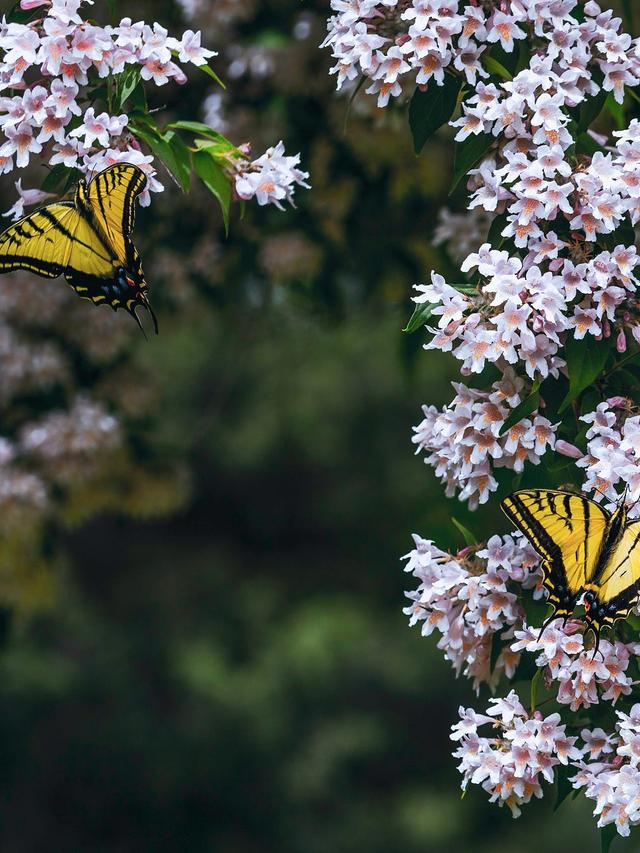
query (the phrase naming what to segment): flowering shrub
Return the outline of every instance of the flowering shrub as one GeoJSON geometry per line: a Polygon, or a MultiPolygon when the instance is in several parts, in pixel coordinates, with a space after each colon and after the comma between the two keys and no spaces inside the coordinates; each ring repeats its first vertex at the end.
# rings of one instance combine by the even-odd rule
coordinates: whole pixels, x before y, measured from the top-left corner
{"type": "Polygon", "coordinates": [[[305,185],[308,175],[297,168],[298,157],[285,157],[283,143],[252,162],[248,144],[238,148],[213,128],[199,122],[177,121],[161,129],[147,106],[145,82],[160,87],[172,81],[181,85],[188,81],[182,65],[194,65],[218,80],[207,61],[217,53],[201,46],[201,34],[188,29],[178,40],[157,22],[150,26],[124,17],[117,26],[99,26],[80,17],[81,6],[93,0],[24,0],[0,26],[0,91],[7,93],[0,100],[0,174],[27,167],[33,154],[52,167],[40,192],[18,188],[18,202],[6,213],[16,219],[23,215],[24,207],[50,197],[49,191],[67,189],[80,174],[93,174],[117,162],[135,163],[148,175],[148,185],[140,200],[143,205],[150,203],[150,193],[163,190],[156,167],[157,158],[186,192],[194,170],[220,203],[227,224],[233,191],[241,199],[257,198],[260,204],[292,202],[295,184],[305,185]],[[194,135],[193,145],[188,147],[180,133],[194,135]]]}
{"type": "MultiPolygon", "coordinates": [[[[58,558],[56,532],[102,511],[149,516],[173,511],[185,499],[187,479],[179,453],[157,455],[148,427],[157,411],[158,388],[151,370],[134,364],[132,330],[106,313],[92,310],[58,283],[46,283],[31,274],[19,273],[0,280],[0,414],[0,602],[29,608],[42,605],[51,597],[55,575],[49,570],[58,558]]],[[[110,164],[127,161],[138,165],[149,178],[142,202],[147,205],[169,180],[186,190],[194,173],[219,202],[227,223],[232,200],[257,198],[259,204],[293,202],[294,186],[305,184],[307,175],[298,168],[298,158],[285,156],[282,142],[255,159],[248,144],[237,147],[213,127],[202,123],[175,120],[161,127],[158,110],[148,106],[156,87],[187,83],[185,68],[191,66],[220,89],[218,78],[208,63],[216,54],[202,46],[199,33],[189,30],[175,39],[158,23],[150,25],[125,18],[113,27],[84,19],[92,11],[90,0],[21,0],[0,21],[0,173],[15,177],[16,203],[2,207],[9,219],[19,219],[31,206],[64,195],[81,175],[91,176],[110,164]]]]}
{"type": "MultiPolygon", "coordinates": [[[[430,284],[416,286],[415,310],[405,332],[427,328],[427,347],[453,353],[464,377],[473,375],[472,387],[454,382],[455,398],[441,410],[428,405],[412,439],[447,489],[473,509],[522,485],[577,486],[611,508],[627,486],[631,515],[637,517],[640,494],[640,424],[635,401],[640,390],[640,325],[635,227],[640,219],[640,124],[636,116],[640,78],[640,40],[624,32],[621,19],[591,0],[519,0],[460,3],[452,0],[333,0],[325,46],[331,47],[338,87],[355,89],[356,79],[389,110],[406,101],[416,154],[439,128],[448,123],[455,131],[453,190],[466,181],[469,215],[444,213],[434,237],[459,264],[460,277],[453,282],[432,271],[430,284]]],[[[552,624],[539,636],[545,613],[539,558],[518,533],[478,543],[466,529],[467,547],[454,555],[417,536],[406,567],[418,581],[406,612],[425,634],[438,633],[438,646],[457,671],[493,690],[529,681],[528,693],[511,689],[483,715],[464,708],[453,731],[464,787],[477,783],[514,813],[555,780],[560,801],[575,789],[592,798],[604,845],[639,821],[638,732],[640,674],[633,616],[595,652],[580,620],[552,624]]]]}

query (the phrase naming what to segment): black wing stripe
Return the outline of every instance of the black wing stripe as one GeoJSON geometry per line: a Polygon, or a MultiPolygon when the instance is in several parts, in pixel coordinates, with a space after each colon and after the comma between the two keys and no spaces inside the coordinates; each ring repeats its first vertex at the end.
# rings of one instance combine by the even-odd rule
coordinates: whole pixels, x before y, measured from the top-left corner
{"type": "MultiPolygon", "coordinates": [[[[98,175],[95,180],[96,184],[96,194],[99,206],[105,221],[107,217],[106,212],[104,205],[104,195],[106,192],[106,186],[105,189],[105,193],[103,193],[101,180],[102,176],[98,175]]],[[[106,185],[106,179],[105,182],[106,185]]]]}
{"type": "MultiPolygon", "coordinates": [[[[512,504],[504,504],[507,510],[507,514],[521,527],[520,521],[518,518],[518,512],[523,522],[529,529],[533,537],[537,540],[534,544],[545,552],[541,555],[546,559],[553,562],[564,574],[565,570],[560,548],[551,538],[545,529],[537,520],[523,502],[512,497],[512,504]],[[512,506],[515,513],[510,512],[512,506]]],[[[531,497],[537,502],[539,507],[542,508],[542,504],[540,498],[532,494],[531,497]]]]}
{"type": "Polygon", "coordinates": [[[22,264],[28,265],[30,269],[42,269],[52,273],[56,271],[55,275],[59,275],[62,271],[62,266],[58,263],[46,261],[47,260],[32,257],[27,255],[18,255],[14,254],[6,261],[0,258],[0,269],[5,268],[10,270],[17,267],[17,265],[22,264]]]}
{"type": "Polygon", "coordinates": [[[617,574],[624,565],[631,557],[634,549],[640,540],[640,532],[638,532],[626,556],[620,563],[613,567],[609,575],[596,578],[593,580],[600,585],[602,585],[609,581],[613,576],[617,574]]]}
{"type": "Polygon", "coordinates": [[[60,222],[58,218],[51,213],[45,206],[39,212],[51,225],[55,230],[62,234],[70,240],[74,241],[74,235],[60,222]]]}
{"type": "MultiPolygon", "coordinates": [[[[571,517],[571,497],[568,493],[562,497],[564,509],[566,516],[566,523],[568,524],[570,532],[574,532],[573,531],[574,526],[571,517]]],[[[557,499],[560,500],[560,498],[557,499]]]]}

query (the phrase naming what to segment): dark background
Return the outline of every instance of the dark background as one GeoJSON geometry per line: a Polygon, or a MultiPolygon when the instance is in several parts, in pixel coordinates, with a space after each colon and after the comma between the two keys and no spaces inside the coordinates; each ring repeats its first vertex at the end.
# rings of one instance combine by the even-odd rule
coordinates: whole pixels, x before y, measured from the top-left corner
{"type": "MultiPolygon", "coordinates": [[[[152,490],[136,505],[125,498],[83,525],[58,524],[53,535],[55,592],[36,607],[5,609],[0,672],[0,849],[16,853],[183,851],[226,853],[428,853],[446,848],[464,851],[598,850],[598,834],[584,799],[553,813],[554,789],[515,822],[476,788],[461,799],[449,733],[460,703],[486,708],[489,695],[475,696],[442,659],[433,638],[423,640],[402,613],[404,591],[415,584],[403,574],[400,556],[410,550],[414,531],[454,548],[464,544],[450,521],[452,513],[478,534],[505,528],[492,505],[473,516],[444,495],[411,446],[411,426],[420,421],[420,404],[447,402],[456,365],[444,355],[420,352],[423,335],[403,336],[412,283],[425,281],[431,268],[453,273],[456,264],[431,242],[439,208],[464,208],[463,195],[448,199],[452,151],[447,131],[414,158],[404,108],[379,113],[368,99],[357,99],[347,119],[348,99],[334,94],[329,54],[319,50],[328,3],[293,0],[203,2],[190,22],[177,5],[167,1],[136,4],[136,15],[174,28],[204,28],[206,44],[221,51],[215,66],[227,82],[224,131],[238,144],[252,138],[256,153],[284,138],[289,154],[300,150],[314,188],[297,194],[298,209],[281,212],[249,206],[242,222],[236,212],[228,240],[213,202],[196,183],[186,198],[172,187],[138,218],[136,235],[160,317],[161,336],[145,344],[135,339],[124,367],[142,371],[154,392],[154,407],[129,433],[152,471],[158,460],[175,462],[174,501],[152,490]],[[230,77],[230,66],[241,59],[255,69],[230,77]]],[[[199,118],[212,81],[192,71],[189,89],[154,93],[168,117],[199,118]]],[[[12,175],[0,187],[5,210],[13,201],[12,175]]]]}

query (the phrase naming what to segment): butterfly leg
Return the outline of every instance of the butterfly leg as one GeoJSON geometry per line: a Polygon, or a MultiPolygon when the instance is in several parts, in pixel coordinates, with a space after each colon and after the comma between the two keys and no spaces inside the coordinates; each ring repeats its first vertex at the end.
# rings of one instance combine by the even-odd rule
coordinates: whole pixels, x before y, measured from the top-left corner
{"type": "Polygon", "coordinates": [[[545,620],[540,630],[538,637],[538,641],[539,641],[547,627],[554,621],[561,618],[563,619],[563,627],[570,615],[570,611],[558,610],[554,610],[550,616],[545,620]]]}

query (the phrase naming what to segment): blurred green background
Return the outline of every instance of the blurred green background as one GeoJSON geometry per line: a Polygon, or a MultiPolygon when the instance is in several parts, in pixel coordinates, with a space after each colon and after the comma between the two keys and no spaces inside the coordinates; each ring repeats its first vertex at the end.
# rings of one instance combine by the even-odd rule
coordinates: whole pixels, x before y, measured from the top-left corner
{"type": "MultiPolygon", "coordinates": [[[[284,212],[248,207],[242,222],[236,212],[228,240],[207,194],[195,185],[187,198],[171,187],[139,216],[136,234],[160,318],[161,336],[147,344],[135,337],[107,376],[117,385],[123,372],[137,377],[133,398],[154,397],[141,416],[124,421],[147,486],[141,491],[116,471],[82,494],[83,511],[62,497],[59,516],[38,541],[51,578],[45,593],[21,603],[20,580],[3,615],[0,666],[0,849],[16,853],[183,851],[226,853],[427,853],[448,849],[476,851],[598,850],[598,838],[587,804],[577,800],[553,815],[553,790],[516,821],[472,789],[462,801],[448,734],[459,704],[487,707],[440,657],[433,638],[423,640],[402,615],[403,591],[413,585],[400,564],[415,531],[453,548],[463,544],[450,521],[452,513],[477,532],[505,527],[491,507],[473,516],[444,498],[432,474],[413,453],[410,427],[420,420],[420,404],[447,402],[456,366],[444,355],[420,352],[421,335],[402,336],[412,283],[424,281],[433,266],[445,273],[456,266],[431,240],[442,205],[464,206],[448,198],[451,150],[446,132],[415,159],[403,110],[377,112],[368,99],[335,97],[328,53],[319,49],[328,2],[289,0],[208,0],[178,4],[164,0],[136,4],[135,14],[174,28],[202,28],[228,89],[223,94],[195,71],[186,90],[156,94],[168,117],[207,118],[239,144],[251,138],[256,154],[283,137],[289,154],[300,150],[314,188],[298,193],[298,209],[284,212]],[[169,485],[155,475],[173,471],[169,485]]],[[[13,202],[11,180],[1,185],[3,210],[13,202]]]]}

